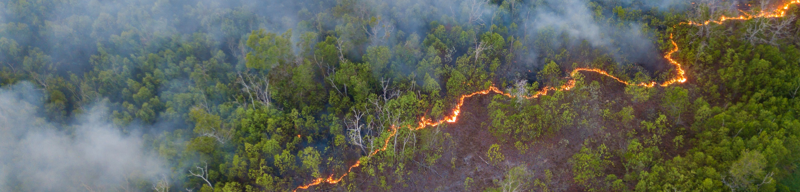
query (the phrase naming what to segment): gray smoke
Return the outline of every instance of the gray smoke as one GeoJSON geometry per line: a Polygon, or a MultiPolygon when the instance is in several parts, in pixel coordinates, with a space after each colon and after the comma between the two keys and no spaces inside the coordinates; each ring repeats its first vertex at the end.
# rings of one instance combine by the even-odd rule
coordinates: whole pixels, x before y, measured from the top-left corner
{"type": "Polygon", "coordinates": [[[612,3],[618,3],[624,5],[637,5],[643,8],[656,8],[663,11],[670,9],[683,9],[688,8],[691,3],[697,1],[687,0],[606,0],[603,2],[612,3]]]}
{"type": "Polygon", "coordinates": [[[550,27],[560,30],[572,36],[589,41],[594,46],[610,46],[611,40],[608,36],[602,35],[603,31],[601,26],[596,23],[593,17],[592,12],[587,6],[586,2],[579,0],[566,0],[562,1],[558,1],[549,1],[550,6],[546,8],[537,8],[536,12],[537,14],[531,22],[533,22],[533,28],[540,30],[550,27]]]}
{"type": "MultiPolygon", "coordinates": [[[[556,34],[567,34],[573,42],[586,41],[594,48],[607,50],[615,59],[617,63],[626,64],[630,62],[650,65],[657,64],[663,64],[660,51],[656,47],[652,35],[642,33],[642,25],[635,22],[625,22],[621,25],[611,22],[607,22],[608,18],[614,17],[611,13],[603,12],[604,18],[597,19],[594,8],[589,6],[589,2],[585,0],[546,0],[544,6],[540,6],[533,9],[533,13],[527,24],[529,31],[535,32],[548,29],[554,30],[556,34]]],[[[664,5],[673,6],[672,2],[664,5]]],[[[557,47],[563,45],[552,45],[557,47]]]]}
{"type": "Polygon", "coordinates": [[[141,136],[133,134],[127,135],[123,134],[107,120],[108,109],[102,104],[97,104],[86,112],[82,114],[74,125],[68,126],[57,125],[46,121],[37,115],[38,93],[30,83],[19,83],[13,86],[0,88],[0,191],[85,191],[89,190],[102,191],[123,190],[144,182],[149,183],[166,171],[160,159],[148,153],[143,147],[141,136]]]}

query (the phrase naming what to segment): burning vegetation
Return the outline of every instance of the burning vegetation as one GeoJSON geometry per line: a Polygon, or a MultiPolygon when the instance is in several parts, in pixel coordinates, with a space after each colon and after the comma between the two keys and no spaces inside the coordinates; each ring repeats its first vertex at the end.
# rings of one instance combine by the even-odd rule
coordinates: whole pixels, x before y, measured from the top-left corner
{"type": "Polygon", "coordinates": [[[0,191],[302,191],[655,191],[678,190],[727,191],[791,191],[800,188],[800,98],[796,97],[800,86],[800,1],[710,1],[454,0],[432,1],[335,0],[311,1],[200,0],[36,1],[14,0],[0,3],[0,150],[0,191]]]}

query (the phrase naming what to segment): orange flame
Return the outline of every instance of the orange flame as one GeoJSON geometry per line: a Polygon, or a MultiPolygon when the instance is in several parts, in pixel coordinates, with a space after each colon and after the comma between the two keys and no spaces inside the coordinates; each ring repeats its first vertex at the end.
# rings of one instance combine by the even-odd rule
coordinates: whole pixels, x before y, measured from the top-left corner
{"type": "MultiPolygon", "coordinates": [[[[574,77],[578,72],[591,72],[608,77],[627,86],[632,86],[653,87],[657,85],[665,87],[678,83],[683,83],[687,81],[684,71],[680,63],[672,59],[672,54],[680,49],[673,39],[673,35],[670,33],[670,40],[674,47],[671,51],[667,52],[664,57],[670,63],[675,66],[677,73],[675,77],[660,84],[654,81],[635,84],[623,80],[601,69],[589,68],[577,68],[570,72],[570,77],[574,77]]],[[[465,99],[480,95],[485,95],[493,93],[505,96],[511,98],[515,98],[515,96],[504,92],[494,86],[490,86],[488,89],[471,93],[461,96],[453,110],[453,114],[447,116],[440,120],[436,121],[422,117],[416,127],[407,127],[411,131],[423,129],[429,127],[434,127],[446,123],[456,123],[465,99]]],[[[715,23],[720,24],[725,21],[732,20],[748,20],[754,18],[776,18],[785,16],[785,10],[788,10],[789,6],[793,4],[800,4],[800,0],[794,0],[783,5],[783,10],[766,11],[756,15],[750,15],[744,12],[745,16],[733,17],[722,16],[717,20],[711,20],[699,23],[689,21],[680,23],[689,25],[698,26],[707,25],[710,23],[715,23]]],[[[360,167],[360,160],[353,165],[342,176],[335,178],[331,175],[326,178],[315,178],[312,182],[305,185],[298,186],[294,191],[301,189],[308,189],[309,187],[319,185],[323,183],[335,184],[341,181],[346,176],[351,173],[353,168],[360,167]]],[[[550,91],[563,91],[572,89],[575,85],[575,80],[570,78],[567,83],[557,88],[548,86],[530,96],[523,96],[527,99],[533,99],[545,95],[550,91]]],[[[385,141],[383,147],[372,151],[368,156],[368,158],[373,156],[382,151],[385,151],[391,138],[395,137],[399,128],[393,125],[391,128],[391,132],[385,141]]]]}
{"type": "Polygon", "coordinates": [[[689,21],[690,22],[683,22],[680,24],[685,24],[697,26],[701,26],[708,25],[711,23],[721,24],[726,21],[731,20],[747,20],[755,18],[780,18],[785,16],[786,12],[792,4],[800,4],[800,0],[792,0],[780,6],[775,10],[765,11],[761,11],[759,14],[753,15],[748,14],[740,10],[744,14],[737,17],[722,16],[718,19],[714,20],[709,20],[701,23],[689,21]]]}
{"type": "MultiPolygon", "coordinates": [[[[465,99],[480,95],[486,95],[492,93],[503,95],[510,98],[515,98],[515,96],[504,92],[494,86],[490,86],[488,89],[467,94],[460,97],[451,115],[447,116],[440,120],[436,121],[421,117],[417,127],[407,127],[411,131],[423,129],[429,127],[434,127],[446,123],[452,123],[456,122],[463,106],[465,99]]],[[[339,182],[352,171],[353,168],[360,166],[361,161],[357,161],[341,176],[335,179],[332,174],[326,178],[315,178],[312,182],[305,185],[298,186],[294,191],[300,189],[304,189],[324,183],[335,184],[339,182]]],[[[678,71],[678,76],[659,85],[664,86],[668,86],[675,83],[682,83],[686,81],[685,73],[680,64],[671,58],[672,53],[678,51],[678,45],[672,40],[672,36],[669,37],[675,48],[666,54],[665,58],[675,65],[678,71]]],[[[623,84],[628,85],[652,87],[658,83],[654,82],[636,84],[632,84],[612,75],[605,71],[600,69],[586,68],[577,68],[570,73],[570,77],[574,77],[578,72],[592,72],[603,75],[623,84]]],[[[545,95],[550,91],[561,91],[573,89],[575,85],[575,80],[570,79],[567,83],[557,88],[549,86],[543,88],[534,94],[529,96],[523,96],[527,99],[533,99],[545,95]]],[[[391,138],[395,137],[399,127],[391,126],[391,132],[384,142],[382,147],[371,152],[367,157],[371,157],[382,151],[385,151],[391,138]]]]}

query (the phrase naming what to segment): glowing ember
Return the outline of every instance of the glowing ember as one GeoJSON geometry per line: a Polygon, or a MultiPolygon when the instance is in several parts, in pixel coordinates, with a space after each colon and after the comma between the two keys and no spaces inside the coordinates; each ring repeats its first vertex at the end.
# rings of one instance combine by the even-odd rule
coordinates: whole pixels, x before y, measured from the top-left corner
{"type": "MultiPolygon", "coordinates": [[[[612,79],[627,86],[632,86],[653,87],[657,85],[664,87],[677,83],[685,83],[687,79],[680,63],[672,59],[672,54],[679,50],[678,45],[672,40],[673,36],[670,33],[670,40],[674,47],[674,49],[666,53],[664,57],[675,67],[677,74],[674,78],[661,83],[653,82],[643,82],[635,84],[625,81],[601,69],[585,68],[577,68],[570,72],[570,77],[574,77],[578,72],[590,72],[602,75],[612,79]]],[[[486,95],[492,93],[503,95],[510,98],[516,97],[504,92],[492,85],[488,89],[467,94],[460,97],[451,115],[447,116],[440,120],[436,121],[422,117],[416,127],[407,127],[412,131],[440,125],[446,122],[451,123],[456,122],[459,115],[465,99],[478,95],[486,95]]],[[[745,12],[743,16],[733,17],[723,16],[716,20],[711,20],[700,23],[690,21],[679,23],[696,26],[701,26],[713,23],[720,24],[725,21],[730,20],[747,20],[755,18],[777,18],[785,16],[785,10],[788,10],[789,6],[793,4],[800,4],[800,0],[794,0],[787,3],[782,6],[783,10],[764,11],[757,15],[750,15],[745,12]]],[[[350,166],[344,174],[335,179],[332,174],[326,178],[315,178],[312,182],[305,185],[298,186],[294,191],[301,189],[308,189],[309,187],[319,185],[323,183],[334,184],[339,182],[352,171],[352,169],[360,166],[361,161],[356,161],[356,163],[350,166]]],[[[550,91],[563,91],[572,89],[575,85],[575,81],[571,78],[566,84],[557,88],[548,86],[530,96],[523,96],[527,99],[534,99],[546,94],[550,91]]],[[[390,139],[396,136],[399,127],[392,126],[389,135],[386,139],[382,148],[377,149],[368,154],[368,158],[374,156],[379,152],[387,149],[390,139]]]]}

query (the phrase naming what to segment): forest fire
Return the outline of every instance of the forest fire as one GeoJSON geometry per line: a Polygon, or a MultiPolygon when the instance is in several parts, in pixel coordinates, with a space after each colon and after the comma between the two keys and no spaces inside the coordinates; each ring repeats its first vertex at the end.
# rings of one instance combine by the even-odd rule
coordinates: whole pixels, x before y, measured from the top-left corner
{"type": "Polygon", "coordinates": [[[800,0],[794,0],[781,5],[778,9],[770,11],[763,11],[759,14],[753,15],[748,14],[740,10],[744,15],[736,17],[732,17],[722,16],[716,20],[710,20],[700,23],[691,21],[682,23],[680,24],[686,24],[696,26],[702,26],[707,25],[711,23],[721,24],[728,20],[747,20],[755,18],[780,18],[785,16],[786,12],[792,4],[800,4],[800,0]]]}
{"type": "MultiPolygon", "coordinates": [[[[601,69],[591,68],[576,68],[569,73],[570,78],[581,72],[590,72],[602,75],[612,79],[627,86],[655,87],[657,85],[665,87],[678,83],[683,83],[687,81],[684,70],[679,62],[675,61],[671,56],[680,49],[674,40],[672,34],[670,34],[670,40],[674,48],[665,54],[664,58],[674,65],[677,72],[676,76],[659,84],[654,81],[635,84],[621,79],[601,69]]],[[[408,127],[408,129],[413,131],[437,126],[446,123],[455,123],[458,119],[465,99],[480,95],[486,95],[492,93],[503,95],[510,98],[515,98],[515,96],[504,92],[495,86],[491,86],[487,89],[460,96],[457,105],[452,109],[453,113],[440,120],[436,121],[422,117],[416,127],[408,127]]],[[[696,26],[700,26],[707,25],[711,23],[721,24],[725,21],[734,20],[747,20],[755,18],[777,18],[784,17],[790,5],[795,4],[800,4],[800,0],[794,0],[781,6],[782,10],[763,11],[759,14],[755,15],[746,14],[742,16],[732,17],[722,16],[716,20],[710,20],[700,23],[690,21],[679,23],[696,26]]],[[[300,189],[304,189],[324,183],[335,184],[339,182],[352,171],[353,168],[360,166],[361,161],[357,161],[341,176],[334,179],[333,174],[326,178],[318,178],[305,185],[298,186],[294,191],[300,189]]],[[[527,99],[533,99],[545,95],[551,91],[565,91],[574,88],[575,84],[575,79],[570,79],[564,85],[557,87],[546,86],[534,94],[529,96],[523,96],[527,99]]],[[[387,149],[390,139],[396,136],[399,127],[393,125],[391,133],[385,140],[383,147],[375,150],[370,153],[367,157],[372,157],[378,153],[387,149]]]]}

